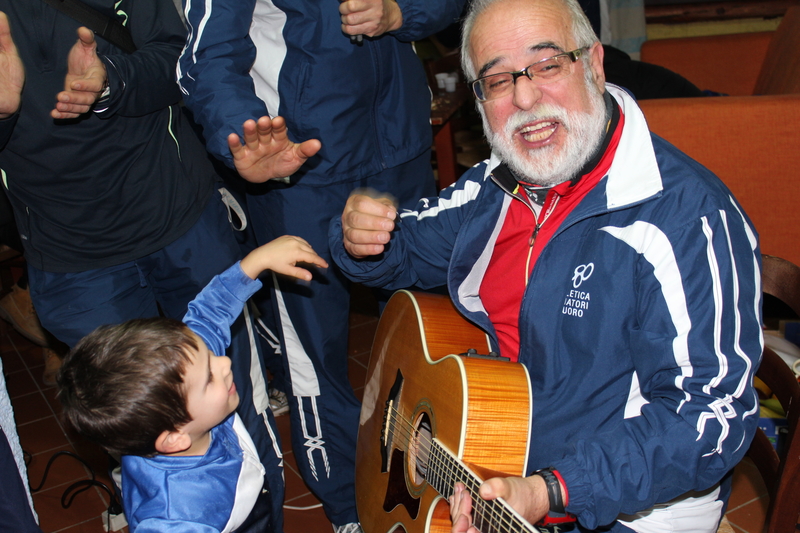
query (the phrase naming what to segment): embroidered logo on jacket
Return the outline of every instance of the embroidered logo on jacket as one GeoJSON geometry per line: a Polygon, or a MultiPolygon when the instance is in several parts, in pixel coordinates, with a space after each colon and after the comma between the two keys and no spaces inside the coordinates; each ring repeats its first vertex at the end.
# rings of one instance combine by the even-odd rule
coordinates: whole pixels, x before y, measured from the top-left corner
{"type": "Polygon", "coordinates": [[[577,289],[592,276],[594,266],[593,262],[588,264],[580,265],[573,271],[572,283],[574,289],[569,291],[566,295],[562,309],[562,314],[573,316],[582,317],[584,313],[588,308],[590,300],[590,293],[587,291],[581,291],[577,289]]]}

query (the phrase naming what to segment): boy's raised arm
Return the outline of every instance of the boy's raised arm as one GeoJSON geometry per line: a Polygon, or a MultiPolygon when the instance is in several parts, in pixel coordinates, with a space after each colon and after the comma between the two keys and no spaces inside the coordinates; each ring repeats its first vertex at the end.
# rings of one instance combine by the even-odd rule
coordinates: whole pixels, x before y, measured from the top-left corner
{"type": "Polygon", "coordinates": [[[321,268],[327,268],[328,264],[322,257],[318,256],[309,243],[300,237],[286,235],[276,239],[251,251],[241,262],[241,267],[245,274],[252,279],[256,279],[263,271],[268,269],[278,273],[309,281],[313,278],[310,271],[297,265],[303,263],[314,265],[321,268]]]}

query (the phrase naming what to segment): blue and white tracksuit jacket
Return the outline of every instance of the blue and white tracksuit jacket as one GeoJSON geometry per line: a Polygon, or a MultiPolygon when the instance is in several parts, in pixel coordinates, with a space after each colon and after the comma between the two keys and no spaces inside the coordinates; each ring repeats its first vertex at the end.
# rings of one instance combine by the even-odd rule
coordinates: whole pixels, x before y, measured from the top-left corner
{"type": "Polygon", "coordinates": [[[263,482],[263,471],[255,447],[240,418],[235,413],[211,430],[211,444],[204,456],[157,456],[150,458],[131,456],[122,456],[124,509],[131,531],[172,533],[177,532],[210,533],[235,531],[248,517],[261,493],[263,482]]]}
{"type": "Polygon", "coordinates": [[[233,165],[226,137],[233,132],[241,135],[243,122],[266,115],[285,117],[290,138],[296,142],[314,138],[323,142],[320,152],[299,170],[306,185],[325,185],[337,181],[355,181],[409,161],[429,149],[433,140],[429,124],[431,96],[422,65],[410,43],[433,34],[459,19],[465,0],[398,0],[404,18],[402,28],[375,39],[367,38],[358,46],[342,33],[338,0],[183,0],[190,34],[178,66],[178,80],[184,94],[184,100],[203,128],[209,152],[233,165]]]}
{"type": "MultiPolygon", "coordinates": [[[[608,175],[574,208],[542,251],[528,282],[520,311],[520,361],[529,370],[533,399],[533,422],[528,462],[529,472],[553,465],[562,475],[569,493],[568,511],[578,516],[580,528],[589,530],[612,524],[614,531],[715,531],[729,493],[729,472],[746,452],[757,425],[758,401],[751,382],[762,352],[760,262],[756,231],[730,192],[712,173],[660,138],[650,134],[641,111],[631,97],[613,85],[606,86],[625,114],[624,129],[608,175]],[[644,516],[635,514],[666,502],[644,516]]],[[[434,287],[446,283],[458,309],[498,343],[478,291],[512,197],[497,185],[491,172],[500,162],[495,157],[473,168],[437,198],[423,199],[415,212],[404,212],[382,258],[357,261],[348,256],[341,243],[341,222],[331,223],[330,238],[336,261],[352,280],[389,288],[434,287]]]]}
{"type": "MultiPolygon", "coordinates": [[[[262,494],[265,472],[254,444],[238,414],[233,414],[211,430],[211,445],[203,456],[169,456],[159,455],[152,457],[122,456],[122,487],[124,510],[132,532],[233,532],[245,523],[255,531],[266,531],[270,503],[262,494]],[[254,521],[257,513],[262,522],[254,521]]],[[[231,340],[230,327],[240,314],[247,299],[262,286],[261,281],[249,279],[238,263],[214,278],[189,305],[189,309],[183,320],[205,343],[214,354],[224,354],[231,340]]]]}

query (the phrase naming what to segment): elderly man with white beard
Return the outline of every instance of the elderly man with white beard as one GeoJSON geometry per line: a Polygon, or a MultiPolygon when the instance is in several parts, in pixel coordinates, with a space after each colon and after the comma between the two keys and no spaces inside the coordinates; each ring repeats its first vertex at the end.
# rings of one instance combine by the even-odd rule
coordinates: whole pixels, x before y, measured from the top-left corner
{"type": "Polygon", "coordinates": [[[398,212],[387,197],[357,191],[350,198],[340,220],[332,222],[329,235],[335,260],[352,280],[389,289],[446,287],[458,312],[489,335],[494,351],[525,366],[531,379],[532,419],[525,477],[491,478],[473,492],[458,482],[449,498],[454,532],[505,531],[472,511],[479,502],[502,497],[521,519],[542,528],[558,523],[559,531],[715,532],[727,506],[732,470],[746,452],[757,425],[758,401],[751,382],[763,349],[760,322],[760,257],[756,231],[731,192],[714,175],[661,138],[650,133],[641,110],[627,91],[604,82],[601,46],[575,0],[475,0],[464,23],[463,67],[471,82],[493,151],[490,159],[472,168],[438,197],[421,199],[415,211],[398,212]]]}

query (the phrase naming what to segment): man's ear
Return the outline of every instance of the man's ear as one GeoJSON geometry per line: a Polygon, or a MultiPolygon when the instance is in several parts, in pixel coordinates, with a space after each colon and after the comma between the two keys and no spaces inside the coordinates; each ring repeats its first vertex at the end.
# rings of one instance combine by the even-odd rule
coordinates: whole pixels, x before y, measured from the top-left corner
{"type": "Polygon", "coordinates": [[[591,58],[590,65],[592,72],[592,77],[596,86],[601,94],[605,91],[605,77],[603,65],[604,53],[603,45],[598,41],[594,43],[590,49],[591,58]]]}
{"type": "Polygon", "coordinates": [[[187,450],[192,445],[191,437],[186,433],[180,430],[169,431],[165,430],[156,438],[155,447],[158,453],[163,454],[172,454],[181,452],[187,450]]]}

